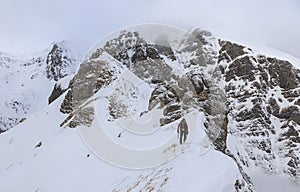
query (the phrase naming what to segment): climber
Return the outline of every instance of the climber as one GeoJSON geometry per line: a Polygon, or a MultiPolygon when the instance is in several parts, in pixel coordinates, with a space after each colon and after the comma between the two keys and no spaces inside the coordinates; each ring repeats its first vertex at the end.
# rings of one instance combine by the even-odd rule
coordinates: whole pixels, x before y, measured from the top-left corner
{"type": "Polygon", "coordinates": [[[181,145],[182,144],[186,142],[187,136],[189,131],[188,130],[188,125],[185,119],[186,118],[183,118],[178,125],[177,132],[179,137],[179,141],[181,145]]]}

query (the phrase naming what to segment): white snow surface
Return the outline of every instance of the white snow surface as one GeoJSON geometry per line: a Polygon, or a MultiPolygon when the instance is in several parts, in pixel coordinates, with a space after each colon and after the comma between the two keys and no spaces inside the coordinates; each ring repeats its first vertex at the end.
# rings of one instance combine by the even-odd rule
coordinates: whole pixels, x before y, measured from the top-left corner
{"type": "Polygon", "coordinates": [[[7,55],[0,55],[0,83],[1,87],[0,102],[0,115],[2,118],[2,122],[9,126],[5,129],[10,129],[9,123],[13,123],[8,118],[15,118],[20,119],[25,117],[44,108],[48,103],[48,98],[53,88],[54,83],[50,81],[46,78],[46,74],[45,70],[46,68],[43,58],[39,57],[34,58],[30,60],[23,61],[7,55]]]}
{"type": "MultiPolygon", "coordinates": [[[[154,188],[154,191],[158,191],[162,179],[168,178],[161,190],[178,192],[183,191],[191,192],[198,191],[233,191],[235,180],[241,177],[235,163],[228,157],[223,154],[212,149],[206,144],[209,149],[206,153],[199,154],[199,147],[205,137],[204,126],[200,122],[194,137],[190,143],[180,147],[181,153],[173,160],[163,165],[151,169],[137,170],[120,168],[104,161],[91,151],[82,139],[78,129],[59,128],[59,124],[63,121],[66,116],[58,113],[60,105],[63,97],[60,98],[40,112],[34,114],[24,122],[20,124],[13,129],[0,135],[0,152],[1,156],[0,161],[0,191],[10,192],[21,191],[27,192],[37,191],[41,192],[54,191],[81,191],[126,191],[130,188],[134,191],[147,191],[145,187],[149,181],[154,188]],[[140,175],[149,176],[148,180],[140,175]],[[133,184],[140,180],[139,185],[133,184]],[[149,180],[152,177],[152,184],[149,180]]],[[[110,153],[122,160],[132,160],[123,154],[116,154],[112,149],[110,153]]],[[[105,147],[109,150],[111,146],[100,146],[105,147]]],[[[201,113],[199,119],[204,118],[201,113]]],[[[136,146],[140,145],[137,139],[136,146]]],[[[135,159],[138,163],[141,159],[135,159]]],[[[80,129],[89,129],[88,127],[82,128],[80,129]]],[[[173,132],[176,130],[170,128],[173,132]]]]}

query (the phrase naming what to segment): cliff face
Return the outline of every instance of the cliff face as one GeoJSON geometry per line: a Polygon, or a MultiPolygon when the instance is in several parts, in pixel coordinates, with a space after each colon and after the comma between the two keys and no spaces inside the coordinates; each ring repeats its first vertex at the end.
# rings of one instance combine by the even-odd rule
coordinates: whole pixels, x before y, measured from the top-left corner
{"type": "Polygon", "coordinates": [[[270,173],[278,173],[287,175],[296,181],[299,177],[299,127],[299,100],[300,94],[299,77],[300,71],[287,61],[256,54],[248,48],[226,41],[220,41],[221,48],[219,52],[218,63],[222,66],[225,83],[224,87],[229,105],[229,121],[228,132],[229,136],[227,140],[230,142],[231,138],[236,138],[241,147],[228,146],[235,151],[237,158],[244,167],[260,167],[270,173]]]}
{"type": "Polygon", "coordinates": [[[74,65],[75,61],[70,50],[66,47],[66,43],[65,42],[61,42],[59,43],[54,43],[50,51],[47,55],[46,60],[46,77],[50,80],[54,79],[53,80],[57,81],[62,78],[66,76],[75,72],[76,66],[74,65]]]}

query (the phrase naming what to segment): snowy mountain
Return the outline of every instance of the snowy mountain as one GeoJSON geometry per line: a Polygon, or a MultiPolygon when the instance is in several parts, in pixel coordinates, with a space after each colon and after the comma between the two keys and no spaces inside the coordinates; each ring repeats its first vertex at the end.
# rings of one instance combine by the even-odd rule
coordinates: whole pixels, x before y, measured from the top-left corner
{"type": "Polygon", "coordinates": [[[259,52],[233,42],[217,39],[208,31],[195,29],[188,33],[172,28],[153,25],[149,25],[144,28],[138,27],[129,29],[113,34],[91,49],[75,74],[76,61],[69,55],[70,51],[63,46],[56,44],[38,59],[31,59],[28,65],[22,65],[23,61],[1,53],[1,66],[3,70],[3,85],[7,81],[7,95],[3,99],[16,95],[22,104],[17,111],[15,106],[6,105],[0,117],[17,118],[16,122],[8,125],[15,128],[0,134],[1,155],[0,172],[0,191],[150,191],[283,191],[298,191],[300,175],[299,145],[300,117],[300,61],[296,59],[288,61],[265,55],[259,52]],[[183,117],[187,119],[189,126],[187,144],[180,145],[177,136],[177,126],[183,117]],[[25,96],[27,90],[31,90],[35,97],[21,100],[25,96]],[[16,124],[24,116],[26,121],[16,124]],[[21,82],[25,88],[20,90],[21,82]],[[29,76],[34,78],[27,81],[29,76]],[[22,74],[19,78],[16,73],[22,74]]]}
{"type": "MultiPolygon", "coordinates": [[[[29,57],[29,59],[12,56],[0,52],[0,84],[3,91],[0,97],[0,132],[5,131],[17,125],[18,123],[23,121],[32,114],[41,110],[47,106],[49,97],[53,89],[56,90],[59,88],[63,81],[70,81],[62,79],[68,79],[67,75],[74,74],[77,66],[75,59],[67,48],[65,41],[60,43],[53,43],[52,48],[46,50],[39,54],[29,57]]],[[[53,100],[55,96],[50,97],[49,101],[53,100]]],[[[53,92],[52,95],[57,93],[53,92]]]]}

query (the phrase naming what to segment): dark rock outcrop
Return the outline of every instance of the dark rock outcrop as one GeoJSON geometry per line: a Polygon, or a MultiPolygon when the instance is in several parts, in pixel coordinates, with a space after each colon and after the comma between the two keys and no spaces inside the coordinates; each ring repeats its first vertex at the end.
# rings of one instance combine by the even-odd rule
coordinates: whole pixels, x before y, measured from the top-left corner
{"type": "Polygon", "coordinates": [[[198,29],[195,29],[192,33],[187,35],[187,37],[182,39],[179,44],[179,52],[182,53],[187,53],[190,55],[190,59],[188,63],[184,63],[184,68],[188,68],[192,66],[207,67],[205,66],[211,65],[215,63],[214,59],[215,59],[216,54],[212,49],[208,49],[204,46],[213,46],[213,44],[211,44],[211,42],[213,38],[210,32],[198,29]]]}
{"type": "Polygon", "coordinates": [[[244,50],[248,49],[245,47],[232,42],[228,41],[219,40],[219,45],[220,43],[221,49],[219,51],[218,63],[219,62],[223,60],[226,60],[228,62],[235,60],[236,58],[245,54],[246,54],[246,51],[244,50]]]}
{"type": "Polygon", "coordinates": [[[56,43],[55,43],[47,56],[46,61],[46,74],[48,79],[57,81],[62,78],[74,72],[75,62],[75,60],[69,55],[69,51],[63,46],[56,43]]]}
{"type": "Polygon", "coordinates": [[[174,87],[175,87],[175,85],[171,85],[164,82],[157,85],[155,89],[154,89],[152,93],[149,101],[148,110],[151,110],[156,107],[162,108],[169,104],[178,103],[180,102],[180,98],[177,92],[174,87]]]}
{"type": "Polygon", "coordinates": [[[300,96],[299,89],[299,70],[295,69],[289,62],[260,55],[254,56],[253,52],[249,49],[239,45],[225,41],[219,41],[221,48],[219,52],[218,62],[222,67],[224,71],[224,77],[226,81],[225,88],[227,100],[229,101],[229,125],[236,125],[228,130],[231,135],[240,140],[246,153],[243,155],[236,155],[237,161],[246,166],[251,162],[271,173],[275,172],[275,170],[281,169],[281,172],[288,174],[291,178],[295,179],[299,177],[299,167],[297,163],[300,149],[298,132],[300,131],[300,125],[299,106],[297,106],[297,100],[300,96]],[[277,158],[289,162],[286,166],[280,167],[276,163],[277,158]],[[289,106],[283,107],[281,105],[284,101],[289,106]],[[274,146],[281,146],[279,150],[274,150],[274,146]],[[254,153],[253,150],[259,150],[261,153],[254,153]],[[285,126],[280,127],[276,124],[284,124],[285,126]]]}
{"type": "Polygon", "coordinates": [[[60,110],[62,113],[69,114],[69,117],[60,125],[63,126],[69,121],[67,120],[74,119],[69,122],[68,126],[73,128],[79,125],[91,124],[91,116],[93,116],[93,110],[88,106],[89,100],[92,96],[104,86],[108,85],[114,80],[114,76],[115,72],[111,69],[107,65],[106,61],[96,60],[88,60],[81,64],[79,70],[70,83],[68,91],[62,104],[60,110]],[[89,118],[85,122],[85,116],[89,118]]]}
{"type": "Polygon", "coordinates": [[[56,83],[54,86],[53,90],[51,94],[48,99],[48,104],[50,104],[64,93],[67,89],[61,87],[61,85],[56,83]]]}

